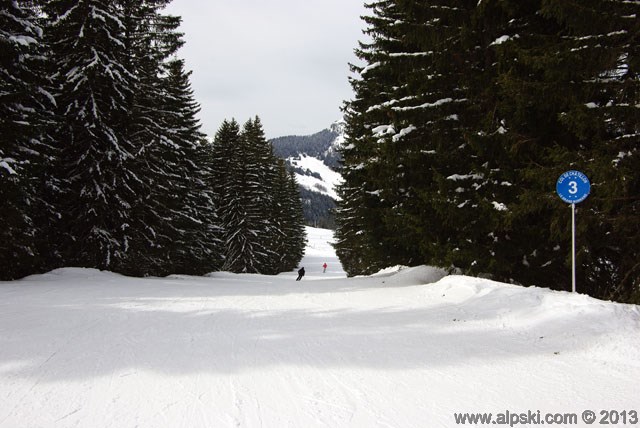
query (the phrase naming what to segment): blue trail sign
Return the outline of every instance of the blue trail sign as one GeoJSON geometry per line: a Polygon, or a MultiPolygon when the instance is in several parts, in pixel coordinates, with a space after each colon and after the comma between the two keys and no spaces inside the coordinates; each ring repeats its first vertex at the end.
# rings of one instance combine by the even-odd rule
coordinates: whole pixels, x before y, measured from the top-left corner
{"type": "Polygon", "coordinates": [[[582,172],[574,170],[570,170],[562,174],[558,179],[556,185],[556,191],[559,197],[565,202],[571,204],[572,212],[572,292],[576,293],[576,251],[575,204],[582,202],[589,196],[591,186],[588,177],[582,172]]]}
{"type": "Polygon", "coordinates": [[[572,170],[564,173],[558,178],[556,185],[556,190],[558,195],[565,203],[576,204],[584,201],[589,195],[591,186],[589,180],[585,174],[579,171],[572,170]]]}

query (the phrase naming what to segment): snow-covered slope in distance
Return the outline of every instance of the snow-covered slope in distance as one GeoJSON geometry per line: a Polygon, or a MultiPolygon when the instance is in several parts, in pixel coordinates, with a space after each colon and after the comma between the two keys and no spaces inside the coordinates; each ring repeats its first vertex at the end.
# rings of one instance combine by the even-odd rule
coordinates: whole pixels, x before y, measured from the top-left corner
{"type": "Polygon", "coordinates": [[[343,120],[338,120],[325,129],[312,135],[304,136],[285,136],[270,140],[274,150],[275,155],[285,160],[295,175],[301,189],[301,194],[305,219],[308,224],[320,224],[326,227],[333,227],[334,223],[332,210],[335,208],[338,197],[335,186],[343,180],[338,171],[340,159],[340,154],[338,150],[345,142],[345,124],[343,120]]]}
{"type": "Polygon", "coordinates": [[[339,157],[338,149],[344,144],[345,137],[344,130],[345,124],[343,120],[338,120],[329,127],[329,131],[333,134],[333,138],[326,147],[320,146],[320,152],[313,155],[314,151],[306,149],[302,144],[298,154],[294,156],[290,156],[285,160],[296,169],[296,178],[299,184],[308,190],[326,195],[337,201],[339,198],[336,192],[336,186],[340,184],[343,180],[340,174],[336,171],[337,165],[336,161],[339,157]]]}
{"type": "Polygon", "coordinates": [[[304,174],[300,172],[295,173],[296,179],[299,185],[309,190],[326,195],[335,200],[339,200],[336,190],[336,186],[342,182],[342,178],[339,173],[333,170],[320,159],[303,154],[299,155],[301,156],[288,158],[287,161],[298,170],[312,172],[304,174]]]}
{"type": "Polygon", "coordinates": [[[630,419],[640,397],[640,312],[637,306],[603,302],[584,295],[515,286],[463,276],[447,276],[442,270],[426,267],[389,269],[371,277],[345,278],[330,244],[332,231],[308,229],[309,247],[303,262],[308,275],[295,282],[295,272],[272,276],[218,272],[205,277],[131,278],[90,269],[66,268],[12,282],[0,282],[0,428],[31,427],[188,427],[192,428],[229,427],[454,427],[456,412],[527,413],[576,414],[576,424],[555,425],[585,427],[583,411],[616,411],[630,419]]]}

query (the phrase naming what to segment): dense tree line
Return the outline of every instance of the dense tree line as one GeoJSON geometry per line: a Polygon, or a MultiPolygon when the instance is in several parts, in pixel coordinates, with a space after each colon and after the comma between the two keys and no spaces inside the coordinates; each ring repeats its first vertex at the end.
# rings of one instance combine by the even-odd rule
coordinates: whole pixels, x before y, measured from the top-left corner
{"type": "Polygon", "coordinates": [[[0,2],[0,110],[0,280],[11,279],[61,266],[77,266],[104,269],[132,275],[199,274],[223,268],[239,271],[274,273],[294,268],[302,255],[304,237],[299,196],[292,191],[292,179],[270,153],[258,118],[248,123],[229,148],[207,142],[196,117],[198,109],[183,62],[174,56],[184,40],[177,30],[181,18],[161,13],[169,0],[49,0],[38,2],[25,0],[0,2]]]}
{"type": "Polygon", "coordinates": [[[364,65],[351,67],[359,75],[351,81],[356,97],[345,104],[347,140],[342,152],[344,182],[338,214],[337,252],[349,275],[368,273],[393,264],[432,264],[475,275],[485,275],[503,281],[561,289],[570,289],[570,210],[555,194],[555,181],[564,170],[580,169],[592,179],[592,195],[578,206],[578,289],[596,297],[640,302],[640,55],[640,6],[637,2],[588,0],[582,2],[469,0],[381,0],[370,3],[371,14],[365,18],[370,42],[362,43],[356,51],[364,65]]]}
{"type": "Polygon", "coordinates": [[[305,188],[300,187],[300,191],[303,207],[303,215],[305,223],[310,226],[327,229],[335,229],[335,215],[336,201],[328,195],[309,190],[305,188]]]}
{"type": "Polygon", "coordinates": [[[284,161],[275,157],[271,146],[266,140],[260,119],[246,121],[241,130],[236,120],[225,121],[216,134],[213,147],[218,157],[214,174],[216,182],[220,183],[221,192],[219,204],[222,220],[223,239],[226,250],[223,269],[227,271],[250,273],[276,273],[293,269],[303,256],[305,243],[301,201],[294,175],[286,170],[284,161]]]}

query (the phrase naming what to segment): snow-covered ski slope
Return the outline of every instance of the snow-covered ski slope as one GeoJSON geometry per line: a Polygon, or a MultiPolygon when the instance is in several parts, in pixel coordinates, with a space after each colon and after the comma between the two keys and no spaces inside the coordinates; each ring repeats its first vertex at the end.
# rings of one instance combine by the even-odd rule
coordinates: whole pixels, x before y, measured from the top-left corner
{"type": "Polygon", "coordinates": [[[293,272],[274,277],[217,273],[207,277],[130,278],[95,270],[67,268],[13,282],[0,283],[0,428],[74,427],[170,428],[266,427],[455,427],[455,412],[576,413],[581,427],[583,410],[640,411],[640,314],[639,307],[600,301],[582,295],[519,287],[461,276],[447,276],[433,268],[391,269],[376,276],[346,279],[329,244],[330,232],[310,228],[309,250],[303,263],[308,275],[298,283],[293,272]],[[330,268],[323,275],[321,265],[326,261],[330,268]]]}

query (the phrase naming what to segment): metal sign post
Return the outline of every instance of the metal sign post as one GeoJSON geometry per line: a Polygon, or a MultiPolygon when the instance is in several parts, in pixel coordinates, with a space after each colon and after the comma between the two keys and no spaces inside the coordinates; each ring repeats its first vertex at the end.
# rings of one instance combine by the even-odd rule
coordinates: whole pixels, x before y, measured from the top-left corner
{"type": "Polygon", "coordinates": [[[576,238],[575,215],[575,203],[571,203],[572,211],[572,292],[575,293],[576,291],[576,238]]]}
{"type": "Polygon", "coordinates": [[[560,198],[565,202],[571,204],[572,212],[572,292],[576,293],[576,237],[575,214],[575,205],[585,200],[588,196],[590,192],[590,182],[586,175],[579,171],[572,170],[564,173],[558,178],[556,185],[556,191],[560,198]]]}

